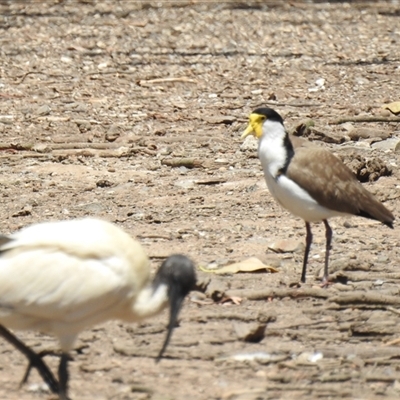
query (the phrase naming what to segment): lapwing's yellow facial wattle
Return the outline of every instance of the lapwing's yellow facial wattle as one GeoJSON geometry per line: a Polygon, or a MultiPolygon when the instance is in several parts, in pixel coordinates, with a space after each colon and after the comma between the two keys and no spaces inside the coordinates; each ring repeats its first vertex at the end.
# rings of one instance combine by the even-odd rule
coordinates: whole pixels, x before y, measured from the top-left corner
{"type": "Polygon", "coordinates": [[[262,135],[262,128],[263,124],[266,119],[266,117],[267,116],[259,114],[253,113],[249,115],[249,122],[248,126],[240,138],[244,138],[250,135],[252,135],[259,139],[262,135]]]}

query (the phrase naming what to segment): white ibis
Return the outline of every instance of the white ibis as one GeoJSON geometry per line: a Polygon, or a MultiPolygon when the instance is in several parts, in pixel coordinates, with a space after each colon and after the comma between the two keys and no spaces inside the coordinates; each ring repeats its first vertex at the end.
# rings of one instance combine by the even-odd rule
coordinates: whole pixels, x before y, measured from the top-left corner
{"type": "Polygon", "coordinates": [[[68,370],[69,353],[78,334],[83,330],[101,322],[112,319],[134,322],[157,314],[169,304],[170,315],[166,339],[156,360],[161,358],[169,342],[183,300],[196,283],[194,264],[184,255],[172,255],[164,261],[152,281],[150,277],[149,261],[141,245],[120,228],[108,222],[88,218],[67,221],[47,222],[31,225],[10,236],[0,236],[0,334],[26,356],[30,362],[25,378],[31,366],[36,368],[53,393],[58,394],[60,400],[67,400],[68,370]],[[36,330],[53,335],[58,338],[62,352],[57,380],[40,356],[20,341],[7,328],[18,330],[36,330]]]}

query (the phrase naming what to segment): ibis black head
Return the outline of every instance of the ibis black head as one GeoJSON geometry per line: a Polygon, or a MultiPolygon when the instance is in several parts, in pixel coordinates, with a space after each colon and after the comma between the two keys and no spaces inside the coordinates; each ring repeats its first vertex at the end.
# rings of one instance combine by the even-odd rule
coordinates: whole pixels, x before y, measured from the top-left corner
{"type": "Polygon", "coordinates": [[[252,114],[256,114],[265,116],[267,120],[275,121],[279,122],[283,124],[283,119],[280,115],[279,113],[272,109],[267,107],[260,107],[253,111],[252,114]]]}
{"type": "Polygon", "coordinates": [[[168,344],[180,310],[184,299],[189,292],[193,289],[196,283],[196,278],[195,267],[192,261],[184,255],[177,254],[169,257],[163,262],[155,277],[154,282],[156,286],[163,284],[167,285],[168,289],[168,295],[170,307],[170,316],[167,334],[165,341],[156,361],[159,361],[163,354],[168,344]]]}

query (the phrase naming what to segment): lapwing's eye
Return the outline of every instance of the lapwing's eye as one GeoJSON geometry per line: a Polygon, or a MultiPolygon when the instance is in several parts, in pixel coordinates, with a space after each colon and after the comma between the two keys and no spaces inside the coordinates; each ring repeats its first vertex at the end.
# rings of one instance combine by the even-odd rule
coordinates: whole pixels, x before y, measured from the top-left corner
{"type": "Polygon", "coordinates": [[[263,122],[266,120],[266,117],[262,115],[260,119],[262,123],[263,122]]]}

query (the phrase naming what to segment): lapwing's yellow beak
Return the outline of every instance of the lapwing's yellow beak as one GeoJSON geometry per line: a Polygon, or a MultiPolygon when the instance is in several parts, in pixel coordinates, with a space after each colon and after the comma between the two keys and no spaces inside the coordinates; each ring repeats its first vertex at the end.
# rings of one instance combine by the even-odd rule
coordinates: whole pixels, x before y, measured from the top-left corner
{"type": "Polygon", "coordinates": [[[242,133],[241,138],[243,139],[250,135],[254,134],[254,130],[252,125],[250,124],[252,123],[249,123],[245,131],[242,133]]]}
{"type": "Polygon", "coordinates": [[[263,123],[265,120],[265,116],[259,114],[253,113],[249,115],[249,123],[246,129],[241,136],[242,139],[250,135],[256,136],[254,137],[259,138],[262,136],[262,127],[263,123]]]}

